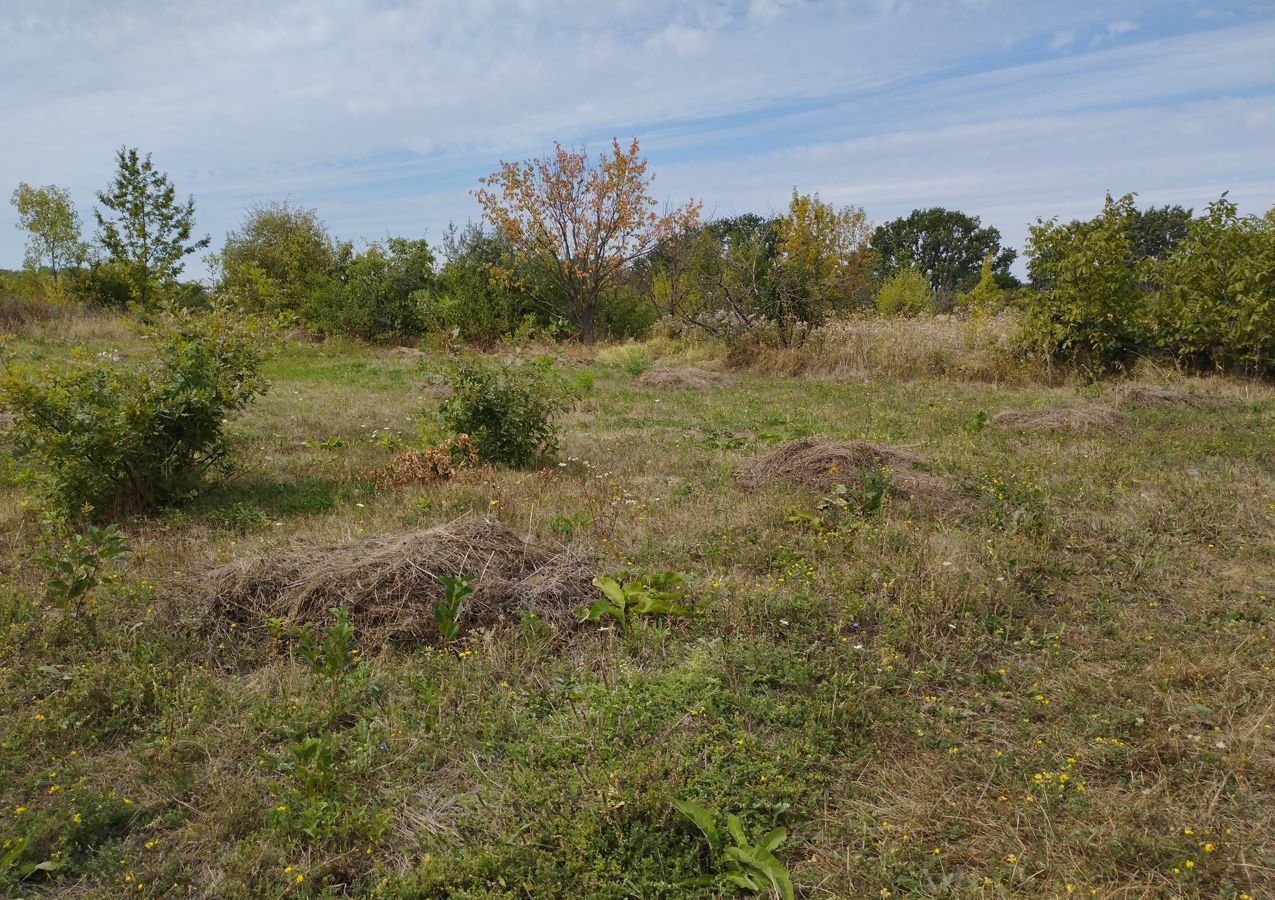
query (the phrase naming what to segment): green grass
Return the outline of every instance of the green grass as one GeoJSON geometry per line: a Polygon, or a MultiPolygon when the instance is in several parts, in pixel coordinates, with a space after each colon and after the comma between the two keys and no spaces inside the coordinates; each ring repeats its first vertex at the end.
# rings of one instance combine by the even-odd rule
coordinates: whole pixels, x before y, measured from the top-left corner
{"type": "MultiPolygon", "coordinates": [[[[742,375],[733,390],[665,392],[634,389],[623,363],[587,362],[596,386],[565,423],[561,465],[523,473],[480,468],[435,486],[381,489],[361,476],[417,435],[428,371],[369,348],[291,345],[270,365],[271,391],[233,427],[243,473],[183,509],[124,524],[136,553],[98,595],[95,634],[42,606],[40,573],[27,559],[38,535],[8,480],[0,493],[0,887],[15,896],[712,897],[722,890],[679,886],[713,865],[697,832],[669,807],[675,797],[738,816],[756,833],[782,824],[792,835],[781,851],[802,897],[1270,896],[1275,877],[1275,678],[1270,671],[1275,575],[1275,391],[1220,379],[1197,384],[1221,403],[1135,411],[1129,432],[1097,435],[1024,434],[977,427],[978,413],[1078,400],[1076,388],[917,380],[842,383],[742,375]],[[199,573],[220,562],[302,541],[340,540],[448,521],[463,513],[494,517],[548,545],[569,537],[609,573],[680,570],[700,617],[639,624],[631,636],[589,625],[563,634],[532,618],[480,633],[457,648],[365,648],[363,666],[335,691],[245,622],[211,639],[192,625],[199,573]],[[915,452],[974,501],[971,513],[947,517],[894,498],[876,515],[820,529],[792,513],[817,511],[818,496],[781,489],[749,496],[732,485],[732,468],[783,440],[810,434],[883,442],[915,452]],[[288,748],[316,736],[333,757],[327,770],[299,768],[288,748]],[[51,864],[20,881],[22,863],[51,864]]],[[[18,354],[65,358],[58,342],[15,341],[18,354]]]]}

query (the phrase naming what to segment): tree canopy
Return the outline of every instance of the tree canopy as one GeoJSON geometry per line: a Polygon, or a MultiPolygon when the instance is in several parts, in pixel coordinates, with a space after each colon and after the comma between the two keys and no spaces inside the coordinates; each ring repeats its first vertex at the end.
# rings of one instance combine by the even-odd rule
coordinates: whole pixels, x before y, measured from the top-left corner
{"type": "Polygon", "coordinates": [[[193,196],[178,202],[174,186],[166,174],[155,167],[149,153],[143,158],[136,148],[122,147],[116,154],[117,174],[106,190],[97,193],[97,198],[107,211],[95,210],[100,242],[111,258],[125,267],[132,284],[134,299],[146,306],[153,298],[156,288],[172,281],[183,270],[185,257],[207,247],[211,238],[192,239],[195,209],[193,196]]]}
{"type": "Polygon", "coordinates": [[[599,299],[603,292],[618,283],[627,269],[654,250],[664,236],[698,221],[699,205],[693,201],[666,213],[657,212],[658,202],[650,193],[654,176],[648,173],[648,162],[639,155],[639,142],[634,138],[626,149],[615,139],[610,149],[591,162],[585,151],[570,151],[556,143],[553,154],[521,162],[502,162],[497,172],[479,181],[483,186],[473,192],[488,221],[509,241],[520,260],[543,275],[540,300],[561,313],[578,328],[584,343],[593,343],[599,299]]]}
{"type": "Polygon", "coordinates": [[[1002,248],[1000,232],[993,226],[982,226],[979,218],[959,211],[935,207],[915,210],[906,217],[897,218],[878,227],[872,237],[872,246],[877,254],[879,277],[888,277],[901,269],[913,266],[926,277],[934,293],[946,296],[971,290],[978,282],[985,256],[992,254],[992,273],[1003,286],[1011,286],[1016,282],[1008,269],[1018,255],[1012,248],[1002,248]]]}

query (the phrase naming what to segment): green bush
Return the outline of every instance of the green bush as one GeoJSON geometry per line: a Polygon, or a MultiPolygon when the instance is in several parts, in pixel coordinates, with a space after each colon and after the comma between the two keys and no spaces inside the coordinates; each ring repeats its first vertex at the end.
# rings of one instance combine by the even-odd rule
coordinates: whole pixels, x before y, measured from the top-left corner
{"type": "Polygon", "coordinates": [[[35,486],[41,507],[54,522],[90,516],[102,520],[183,500],[196,491],[208,470],[226,464],[230,448],[224,433],[226,418],[249,403],[265,386],[258,373],[266,343],[256,321],[224,306],[206,312],[170,311],[161,316],[151,356],[132,368],[79,356],[64,371],[29,370],[6,358],[0,383],[0,400],[17,416],[10,432],[15,454],[28,468],[23,477],[35,486]]]}
{"type": "Polygon", "coordinates": [[[343,267],[340,277],[323,280],[312,291],[304,316],[307,321],[330,333],[346,334],[372,341],[418,336],[426,330],[426,301],[434,282],[434,255],[425,241],[390,238],[384,245],[373,244],[343,267]]]}
{"type": "Polygon", "coordinates": [[[881,284],[876,297],[876,309],[882,316],[909,316],[924,313],[930,308],[932,297],[930,285],[925,276],[913,266],[900,269],[890,276],[881,284]]]}
{"type": "Polygon", "coordinates": [[[440,271],[428,307],[431,327],[469,342],[491,344],[517,331],[525,317],[531,316],[533,324],[542,324],[546,316],[538,311],[521,283],[523,279],[510,244],[499,233],[485,231],[480,226],[472,224],[462,230],[452,227],[444,234],[443,248],[447,261],[440,271]]]}
{"type": "Polygon", "coordinates": [[[641,340],[649,337],[656,320],[656,306],[640,292],[626,285],[622,285],[600,297],[598,313],[598,329],[601,334],[613,340],[641,340]]]}
{"type": "Polygon", "coordinates": [[[449,378],[454,394],[439,405],[438,418],[451,433],[469,435],[483,461],[516,467],[529,467],[557,450],[558,436],[555,419],[570,407],[574,396],[548,356],[533,360],[496,364],[463,364],[449,378]]]}
{"type": "Polygon", "coordinates": [[[1209,206],[1206,215],[1189,221],[1186,235],[1168,255],[1152,267],[1151,278],[1161,289],[1151,301],[1152,339],[1156,347],[1197,368],[1234,369],[1260,374],[1275,371],[1275,207],[1263,217],[1239,217],[1236,206],[1224,197],[1209,206]]]}
{"type": "Polygon", "coordinates": [[[1117,368],[1145,347],[1146,319],[1146,294],[1139,281],[1142,268],[1129,235],[1138,217],[1131,194],[1114,201],[1108,197],[1103,212],[1092,220],[1061,225],[1056,220],[1042,221],[1031,227],[1027,252],[1036,290],[1023,292],[1021,302],[1023,315],[1021,342],[1054,358],[1094,364],[1101,368],[1117,368]]]}

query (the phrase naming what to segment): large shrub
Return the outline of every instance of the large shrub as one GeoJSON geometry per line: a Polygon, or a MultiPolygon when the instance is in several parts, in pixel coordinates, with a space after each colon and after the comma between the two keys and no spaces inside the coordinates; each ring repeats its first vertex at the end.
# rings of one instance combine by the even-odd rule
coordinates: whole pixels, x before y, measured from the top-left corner
{"type": "Polygon", "coordinates": [[[133,367],[77,356],[67,368],[30,370],[6,358],[0,383],[0,400],[16,417],[10,432],[16,457],[29,467],[23,477],[36,487],[39,503],[53,521],[84,518],[107,519],[180,501],[195,492],[208,471],[226,463],[230,448],[224,432],[227,417],[246,406],[265,387],[258,370],[267,344],[256,322],[227,307],[205,312],[171,311],[161,316],[151,355],[133,367]]]}
{"type": "Polygon", "coordinates": [[[884,280],[877,292],[875,303],[878,313],[885,316],[907,316],[916,315],[927,311],[931,308],[932,292],[929,281],[917,268],[909,266],[898,269],[884,280]]]}
{"type": "Polygon", "coordinates": [[[374,243],[343,266],[340,277],[322,282],[311,295],[304,316],[308,322],[330,333],[342,333],[372,341],[384,341],[418,336],[427,329],[426,307],[434,279],[434,255],[426,241],[391,238],[383,244],[374,243]]]}
{"type": "Polygon", "coordinates": [[[1160,289],[1151,302],[1152,337],[1157,347],[1196,367],[1243,370],[1258,373],[1275,372],[1275,208],[1262,217],[1239,217],[1236,205],[1224,197],[1209,206],[1206,215],[1189,221],[1185,237],[1151,269],[1152,280],[1160,289]]]}
{"type": "Polygon", "coordinates": [[[537,359],[493,364],[469,363],[459,366],[449,378],[454,393],[440,404],[438,416],[442,424],[454,434],[468,434],[483,461],[515,467],[529,467],[557,450],[558,434],[555,420],[571,406],[572,394],[548,356],[537,359]]]}
{"type": "Polygon", "coordinates": [[[300,312],[321,283],[333,276],[342,257],[350,255],[349,247],[335,243],[315,211],[285,203],[258,204],[249,210],[240,229],[229,233],[222,250],[211,258],[221,272],[221,288],[249,307],[274,312],[300,312]]]}
{"type": "Polygon", "coordinates": [[[1036,290],[1023,293],[1022,340],[1029,346],[1054,358],[1089,363],[1101,368],[1118,367],[1144,347],[1146,295],[1140,283],[1140,266],[1130,234],[1138,215],[1131,194],[1115,200],[1108,197],[1102,213],[1090,221],[1059,224],[1056,220],[1042,221],[1031,227],[1027,252],[1036,290]]]}
{"type": "Polygon", "coordinates": [[[443,245],[446,261],[439,272],[428,305],[431,327],[470,342],[491,344],[515,332],[525,317],[539,312],[523,282],[534,274],[520,266],[508,241],[498,233],[472,224],[462,230],[454,227],[444,234],[443,245]]]}

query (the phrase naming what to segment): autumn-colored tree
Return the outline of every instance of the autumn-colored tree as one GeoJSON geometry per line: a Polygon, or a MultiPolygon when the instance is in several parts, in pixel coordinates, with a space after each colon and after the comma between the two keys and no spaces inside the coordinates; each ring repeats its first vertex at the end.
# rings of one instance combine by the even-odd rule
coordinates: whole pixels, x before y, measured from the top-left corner
{"type": "Polygon", "coordinates": [[[570,151],[555,143],[554,153],[524,162],[505,162],[473,192],[489,222],[508,239],[520,261],[538,271],[536,292],[539,301],[556,309],[578,328],[586,345],[594,341],[599,298],[605,290],[616,285],[635,262],[649,254],[663,238],[698,221],[699,204],[693,201],[661,214],[650,190],[653,178],[634,138],[626,149],[614,138],[610,150],[591,163],[585,151],[570,151]]]}
{"type": "Polygon", "coordinates": [[[775,293],[773,317],[779,327],[781,340],[786,344],[802,335],[806,329],[817,325],[831,312],[848,308],[853,300],[869,286],[875,257],[870,247],[871,229],[863,208],[853,207],[836,208],[820,199],[818,194],[801,194],[794,189],[787,214],[776,221],[778,260],[782,275],[775,293]]]}

